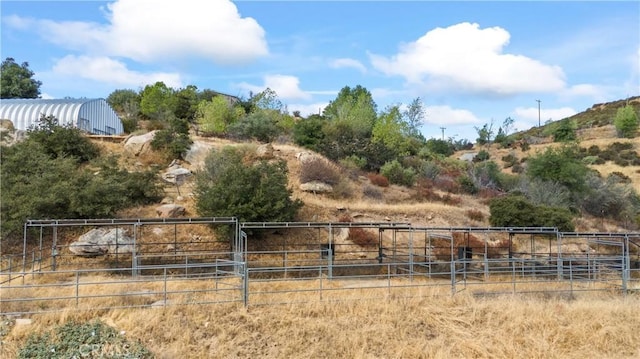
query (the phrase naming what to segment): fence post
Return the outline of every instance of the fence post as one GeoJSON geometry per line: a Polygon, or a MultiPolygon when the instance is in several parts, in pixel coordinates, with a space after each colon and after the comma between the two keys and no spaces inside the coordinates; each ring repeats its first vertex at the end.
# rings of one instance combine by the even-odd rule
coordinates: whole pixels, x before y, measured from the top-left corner
{"type": "Polygon", "coordinates": [[[166,308],[167,302],[167,269],[165,266],[163,273],[163,304],[166,308]]]}
{"type": "Polygon", "coordinates": [[[75,282],[76,286],[75,290],[76,300],[76,308],[78,307],[79,303],[79,273],[80,272],[76,271],[75,282]]]}
{"type": "Polygon", "coordinates": [[[244,272],[243,285],[243,303],[245,308],[249,307],[248,306],[249,294],[249,270],[248,266],[245,261],[244,265],[244,269],[243,274],[244,272]]]}
{"type": "Polygon", "coordinates": [[[456,291],[456,284],[455,282],[456,276],[455,261],[452,259],[450,263],[451,283],[452,289],[451,287],[452,293],[452,295],[455,295],[456,291]]]}

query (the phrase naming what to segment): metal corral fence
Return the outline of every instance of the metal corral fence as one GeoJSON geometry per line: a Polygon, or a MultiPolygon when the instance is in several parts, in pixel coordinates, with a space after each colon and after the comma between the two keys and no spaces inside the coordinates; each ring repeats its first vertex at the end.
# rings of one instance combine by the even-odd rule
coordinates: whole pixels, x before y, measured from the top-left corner
{"type": "Polygon", "coordinates": [[[81,220],[30,221],[25,225],[24,246],[19,253],[2,253],[0,280],[0,314],[36,313],[74,308],[81,310],[238,302],[246,306],[298,302],[360,300],[364,298],[435,296],[451,296],[464,290],[479,296],[517,294],[572,297],[587,292],[609,292],[624,295],[640,290],[640,233],[564,233],[552,228],[491,228],[457,227],[445,228],[415,227],[405,223],[372,223],[350,222],[328,223],[300,222],[276,223],[240,223],[234,218],[191,218],[185,219],[81,220]],[[96,228],[114,229],[117,236],[127,237],[134,244],[111,243],[110,250],[88,258],[79,257],[70,252],[72,244],[67,240],[96,228]],[[230,240],[218,240],[212,233],[211,227],[229,235],[230,240]]]}

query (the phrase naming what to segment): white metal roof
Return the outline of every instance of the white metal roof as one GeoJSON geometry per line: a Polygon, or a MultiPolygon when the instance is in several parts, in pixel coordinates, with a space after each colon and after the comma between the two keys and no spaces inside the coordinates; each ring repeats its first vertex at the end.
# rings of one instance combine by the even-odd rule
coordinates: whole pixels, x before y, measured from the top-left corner
{"type": "Polygon", "coordinates": [[[26,130],[37,123],[42,115],[47,116],[52,115],[58,119],[60,125],[71,125],[91,133],[104,134],[119,134],[124,132],[121,121],[115,112],[104,99],[1,99],[0,104],[0,119],[6,119],[11,121],[17,130],[26,130]]]}

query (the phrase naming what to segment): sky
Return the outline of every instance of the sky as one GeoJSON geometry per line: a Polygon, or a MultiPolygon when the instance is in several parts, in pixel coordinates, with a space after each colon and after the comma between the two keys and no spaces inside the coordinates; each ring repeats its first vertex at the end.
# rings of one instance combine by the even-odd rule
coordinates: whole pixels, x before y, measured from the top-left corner
{"type": "Polygon", "coordinates": [[[556,121],[586,110],[595,104],[640,95],[640,1],[446,1],[241,1],[215,0],[17,1],[0,0],[0,56],[14,58],[17,63],[27,62],[41,83],[42,98],[86,97],[105,98],[116,89],[139,90],[160,80],[175,90],[191,85],[245,98],[267,88],[274,90],[290,112],[299,111],[304,116],[320,112],[344,87],[361,85],[371,92],[380,112],[392,105],[405,106],[419,96],[426,110],[421,133],[427,138],[477,139],[477,128],[493,123],[496,130],[508,117],[514,120],[513,130],[526,130],[549,121],[556,121]]]}

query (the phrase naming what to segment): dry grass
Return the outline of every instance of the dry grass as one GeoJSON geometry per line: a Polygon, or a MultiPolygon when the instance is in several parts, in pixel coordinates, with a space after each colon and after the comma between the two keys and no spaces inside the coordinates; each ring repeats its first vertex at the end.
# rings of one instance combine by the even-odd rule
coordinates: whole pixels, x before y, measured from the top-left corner
{"type": "MultiPolygon", "coordinates": [[[[537,298],[513,296],[494,297],[489,299],[475,298],[468,293],[462,292],[453,297],[446,296],[409,298],[393,293],[382,299],[370,300],[372,288],[353,292],[352,300],[316,302],[312,303],[254,306],[247,309],[238,304],[223,304],[207,306],[178,306],[156,309],[101,310],[95,311],[65,311],[61,313],[34,315],[32,325],[14,327],[4,339],[0,354],[4,358],[14,357],[18,349],[30,333],[43,331],[73,319],[83,321],[97,318],[125,333],[129,340],[138,341],[154,352],[158,358],[228,358],[251,357],[274,358],[592,358],[634,358],[640,356],[640,317],[636,316],[640,298],[601,295],[567,300],[551,296],[537,298]]],[[[288,301],[301,300],[314,293],[288,294],[288,301]]],[[[285,289],[286,284],[269,284],[269,290],[285,289]]],[[[429,288],[412,289],[418,295],[429,288]]]]}

